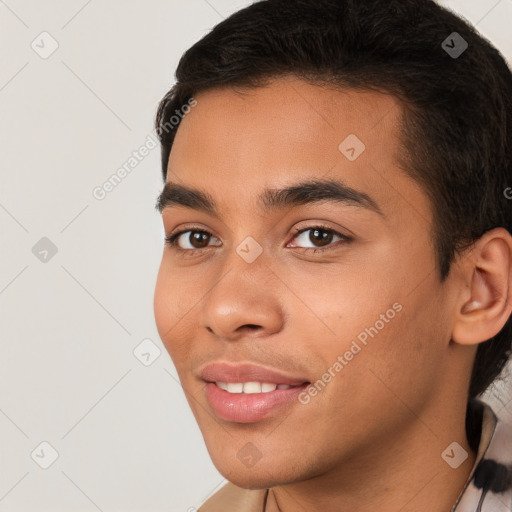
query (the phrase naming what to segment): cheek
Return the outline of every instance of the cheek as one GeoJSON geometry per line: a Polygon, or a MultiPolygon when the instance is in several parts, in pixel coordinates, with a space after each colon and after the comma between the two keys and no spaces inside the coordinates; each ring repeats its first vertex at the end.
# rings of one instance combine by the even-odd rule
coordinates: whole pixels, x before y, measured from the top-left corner
{"type": "MultiPolygon", "coordinates": [[[[405,297],[406,293],[398,301],[403,308],[387,323],[371,324],[378,329],[377,333],[372,329],[364,330],[368,334],[365,345],[358,357],[364,367],[363,374],[366,378],[351,381],[351,386],[363,395],[363,399],[374,404],[404,404],[416,411],[422,410],[432,397],[439,383],[443,379],[441,361],[445,344],[443,337],[444,327],[435,313],[422,299],[429,299],[421,295],[405,297]]],[[[349,369],[355,370],[355,365],[349,369]]],[[[379,416],[378,410],[375,414],[379,416]]]]}
{"type": "Polygon", "coordinates": [[[166,263],[162,261],[155,286],[154,299],[154,316],[158,332],[163,343],[173,360],[177,357],[180,352],[179,340],[183,340],[184,345],[187,337],[183,331],[184,324],[181,320],[186,314],[185,292],[180,284],[178,277],[166,263]]]}
{"type": "Polygon", "coordinates": [[[327,273],[314,269],[307,274],[308,278],[300,282],[296,281],[292,298],[297,322],[311,330],[315,329],[322,338],[325,343],[327,350],[336,351],[342,351],[347,344],[366,328],[373,326],[380,316],[390,309],[397,298],[394,292],[395,288],[388,283],[389,276],[376,267],[358,267],[354,265],[333,267],[334,272],[327,273]],[[299,297],[300,301],[294,300],[295,295],[299,297]]]}
{"type": "Polygon", "coordinates": [[[381,258],[384,263],[367,272],[345,272],[343,278],[315,281],[322,284],[321,294],[317,288],[301,298],[315,313],[300,321],[305,328],[306,321],[312,335],[315,325],[319,333],[327,333],[315,347],[315,353],[326,369],[333,366],[339,355],[343,358],[342,367],[331,390],[337,397],[336,404],[350,401],[362,415],[371,403],[370,409],[366,411],[370,416],[377,413],[371,410],[376,404],[396,400],[397,395],[412,403],[423,400],[428,390],[433,388],[440,372],[438,363],[442,354],[444,326],[437,312],[442,306],[437,288],[428,280],[423,280],[422,285],[415,289],[422,276],[402,270],[404,262],[398,264],[396,260],[381,258]]]}
{"type": "Polygon", "coordinates": [[[164,340],[166,331],[170,328],[172,319],[171,316],[173,311],[172,304],[172,292],[169,288],[169,284],[164,276],[165,275],[162,262],[158,275],[155,287],[153,303],[155,320],[160,337],[164,340]]]}

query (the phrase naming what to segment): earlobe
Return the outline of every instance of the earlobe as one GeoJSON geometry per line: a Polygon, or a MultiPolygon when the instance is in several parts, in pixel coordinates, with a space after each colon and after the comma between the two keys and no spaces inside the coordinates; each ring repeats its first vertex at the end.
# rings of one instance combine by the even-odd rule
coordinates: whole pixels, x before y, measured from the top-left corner
{"type": "Polygon", "coordinates": [[[452,340],[457,343],[465,345],[472,345],[480,343],[494,337],[504,326],[512,311],[512,236],[503,228],[495,228],[481,237],[464,257],[464,261],[462,265],[465,275],[464,279],[468,285],[460,295],[460,304],[453,328],[452,335],[452,340]]]}

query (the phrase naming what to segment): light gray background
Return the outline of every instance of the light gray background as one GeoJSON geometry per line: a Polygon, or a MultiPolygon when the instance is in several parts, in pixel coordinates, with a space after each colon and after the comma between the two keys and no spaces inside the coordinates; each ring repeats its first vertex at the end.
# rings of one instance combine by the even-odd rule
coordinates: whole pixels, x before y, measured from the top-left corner
{"type": "MultiPolygon", "coordinates": [[[[0,281],[0,511],[191,512],[226,481],[212,464],[168,355],[158,337],[153,315],[153,291],[163,245],[163,228],[153,204],[161,188],[159,148],[154,148],[104,200],[94,199],[92,189],[103,184],[148,139],[158,101],[173,83],[174,70],[182,53],[225,16],[250,2],[246,0],[56,1],[0,0],[0,218],[1,250],[0,281]],[[31,250],[42,237],[48,237],[59,251],[52,257],[41,249],[38,258],[31,250]],[[152,340],[142,359],[153,363],[146,367],[132,352],[143,339],[152,340]],[[33,40],[40,53],[51,49],[51,39],[39,35],[46,30],[60,46],[45,60],[31,47],[33,40]],[[51,461],[51,450],[40,443],[49,442],[59,456],[47,470],[39,466],[51,461]]],[[[445,1],[465,16],[511,60],[512,0],[445,1]]],[[[490,398],[504,416],[511,416],[507,390],[498,390],[490,398]]]]}

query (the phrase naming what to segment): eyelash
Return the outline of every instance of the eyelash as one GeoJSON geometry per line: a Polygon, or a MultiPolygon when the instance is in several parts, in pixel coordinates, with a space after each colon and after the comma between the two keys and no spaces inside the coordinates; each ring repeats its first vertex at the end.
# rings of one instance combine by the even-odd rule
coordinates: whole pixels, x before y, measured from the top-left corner
{"type": "MultiPolygon", "coordinates": [[[[329,251],[353,240],[353,238],[346,236],[331,228],[321,225],[315,225],[305,228],[295,228],[292,240],[304,232],[315,230],[326,232],[338,236],[341,240],[328,245],[324,248],[306,247],[308,248],[297,248],[307,254],[329,251]]],[[[165,237],[165,243],[170,246],[175,250],[186,256],[193,256],[202,254],[206,250],[208,250],[211,246],[198,249],[183,249],[178,246],[177,239],[183,234],[188,232],[193,233],[200,233],[213,236],[211,233],[203,229],[191,227],[177,232],[165,237]]]]}

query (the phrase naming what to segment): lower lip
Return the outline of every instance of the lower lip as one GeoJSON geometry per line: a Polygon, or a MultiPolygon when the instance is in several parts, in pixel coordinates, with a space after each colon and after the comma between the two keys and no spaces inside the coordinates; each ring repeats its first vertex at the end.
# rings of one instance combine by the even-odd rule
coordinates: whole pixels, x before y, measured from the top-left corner
{"type": "Polygon", "coordinates": [[[214,412],[218,417],[227,421],[242,423],[248,423],[260,421],[272,413],[276,412],[292,402],[298,403],[297,396],[309,386],[306,384],[286,389],[277,389],[273,391],[262,393],[247,394],[243,393],[230,393],[220,388],[215,383],[207,382],[205,388],[206,397],[209,403],[214,412]]]}

